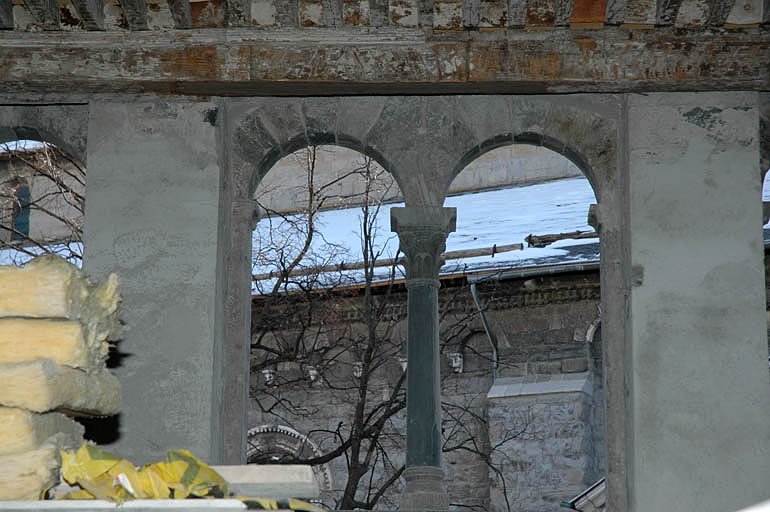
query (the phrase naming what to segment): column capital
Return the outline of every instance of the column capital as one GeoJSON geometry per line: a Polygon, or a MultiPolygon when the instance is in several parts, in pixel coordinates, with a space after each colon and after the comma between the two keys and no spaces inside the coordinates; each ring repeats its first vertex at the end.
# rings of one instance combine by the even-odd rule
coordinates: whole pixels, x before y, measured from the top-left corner
{"type": "Polygon", "coordinates": [[[438,287],[438,281],[439,271],[444,262],[441,256],[445,249],[446,237],[456,229],[456,208],[432,207],[397,207],[391,209],[391,230],[399,234],[400,248],[406,258],[407,286],[418,284],[428,285],[438,287]]]}

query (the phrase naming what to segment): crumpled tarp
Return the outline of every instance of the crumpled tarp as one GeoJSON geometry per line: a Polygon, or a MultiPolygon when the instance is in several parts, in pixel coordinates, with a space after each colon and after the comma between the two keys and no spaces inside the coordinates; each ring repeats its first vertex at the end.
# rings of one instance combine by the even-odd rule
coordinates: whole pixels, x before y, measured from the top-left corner
{"type": "MultiPolygon", "coordinates": [[[[77,451],[65,450],[61,452],[62,465],[61,476],[68,484],[81,487],[65,495],[62,499],[99,499],[121,503],[133,499],[223,498],[228,495],[228,484],[217,472],[186,450],[169,450],[165,460],[137,468],[130,462],[85,442],[77,451]]],[[[246,504],[248,508],[268,510],[287,509],[309,512],[325,512],[320,507],[299,500],[289,499],[276,500],[252,497],[232,496],[246,504]]]]}

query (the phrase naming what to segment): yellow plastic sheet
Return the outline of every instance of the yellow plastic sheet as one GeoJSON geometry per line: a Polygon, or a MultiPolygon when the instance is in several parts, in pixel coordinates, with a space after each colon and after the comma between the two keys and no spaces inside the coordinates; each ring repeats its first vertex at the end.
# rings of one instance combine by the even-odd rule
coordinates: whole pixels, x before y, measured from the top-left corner
{"type": "MultiPolygon", "coordinates": [[[[118,457],[92,445],[84,444],[76,451],[62,451],[62,478],[69,484],[81,488],[67,494],[63,499],[100,499],[121,503],[133,499],[152,499],[221,498],[228,495],[228,484],[218,473],[186,450],[169,450],[165,461],[148,464],[138,469],[129,461],[118,457]]],[[[272,510],[285,509],[308,512],[326,512],[321,508],[301,500],[287,499],[277,500],[253,497],[233,496],[243,502],[250,509],[272,510]]]]}
{"type": "Polygon", "coordinates": [[[146,465],[138,469],[130,462],[91,445],[84,444],[76,451],[62,451],[62,478],[71,485],[78,485],[91,496],[78,491],[64,497],[70,499],[97,498],[121,503],[129,499],[182,499],[190,497],[224,497],[228,491],[227,482],[212,469],[186,450],[169,450],[165,461],[146,465]]]}

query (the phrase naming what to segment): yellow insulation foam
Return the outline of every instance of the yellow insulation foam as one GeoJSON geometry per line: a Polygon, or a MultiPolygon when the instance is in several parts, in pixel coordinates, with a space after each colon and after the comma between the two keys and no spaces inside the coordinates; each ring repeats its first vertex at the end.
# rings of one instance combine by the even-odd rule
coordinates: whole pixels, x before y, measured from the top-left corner
{"type": "Polygon", "coordinates": [[[74,321],[21,318],[0,318],[0,364],[23,362],[46,358],[67,366],[89,369],[103,368],[109,347],[104,341],[96,339],[93,333],[86,331],[80,323],[74,321]]]}
{"type": "Polygon", "coordinates": [[[62,433],[75,442],[82,442],[84,427],[75,421],[58,412],[39,414],[16,408],[0,407],[0,455],[12,454],[36,450],[47,439],[57,433],[62,433]]]}
{"type": "Polygon", "coordinates": [[[121,326],[116,314],[120,298],[117,289],[119,280],[115,274],[111,274],[104,284],[99,285],[92,283],[85,273],[72,264],[57,256],[45,255],[34,259],[22,267],[8,266],[0,266],[0,317],[58,318],[79,321],[99,339],[117,340],[121,332],[121,326]]]}
{"type": "Polygon", "coordinates": [[[91,373],[61,365],[49,359],[43,359],[35,361],[11,364],[0,364],[0,405],[8,407],[17,407],[40,413],[62,408],[71,414],[110,415],[118,413],[121,406],[121,388],[118,379],[105,369],[91,373]]]}
{"type": "Polygon", "coordinates": [[[60,456],[60,450],[72,449],[78,446],[76,442],[65,434],[59,433],[48,438],[36,449],[20,453],[7,455],[0,455],[0,500],[30,500],[39,498],[42,492],[58,484],[59,480],[60,456]]]}

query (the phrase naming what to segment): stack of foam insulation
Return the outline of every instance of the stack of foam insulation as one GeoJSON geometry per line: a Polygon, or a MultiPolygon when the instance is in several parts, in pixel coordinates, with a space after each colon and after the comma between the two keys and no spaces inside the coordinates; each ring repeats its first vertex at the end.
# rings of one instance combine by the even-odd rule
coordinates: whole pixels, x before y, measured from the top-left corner
{"type": "Polygon", "coordinates": [[[59,483],[60,449],[77,448],[83,441],[83,427],[68,416],[103,416],[117,414],[121,404],[120,383],[105,367],[109,341],[117,340],[122,332],[117,313],[119,300],[117,275],[111,275],[104,284],[94,284],[75,266],[58,257],[42,256],[22,267],[0,266],[0,500],[37,499],[43,491],[59,483]]]}

